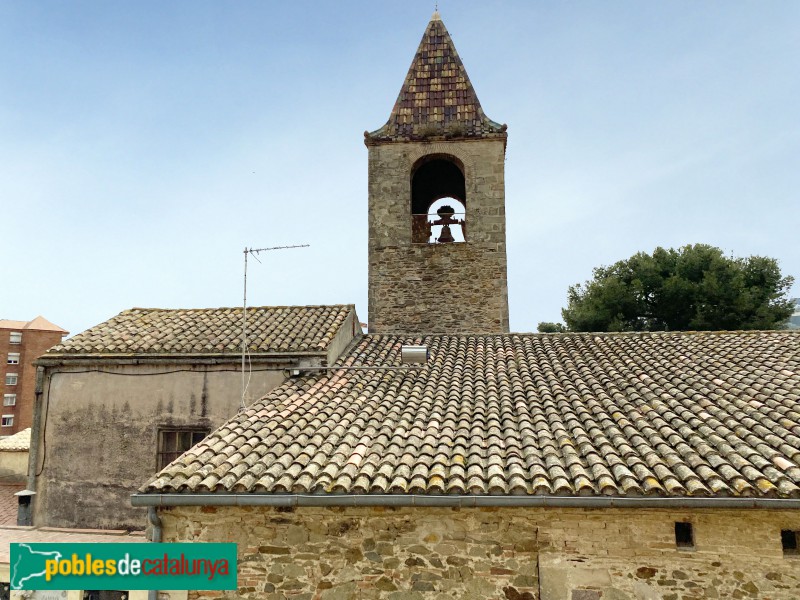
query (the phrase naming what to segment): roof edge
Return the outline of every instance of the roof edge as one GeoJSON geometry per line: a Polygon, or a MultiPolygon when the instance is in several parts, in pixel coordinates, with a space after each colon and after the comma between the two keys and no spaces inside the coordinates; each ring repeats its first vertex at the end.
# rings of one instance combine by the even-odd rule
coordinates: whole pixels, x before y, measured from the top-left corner
{"type": "Polygon", "coordinates": [[[29,321],[19,321],[7,319],[0,319],[0,328],[5,329],[27,331],[42,331],[47,332],[60,333],[64,336],[69,334],[69,331],[53,323],[40,315],[29,321]]]}
{"type": "MultiPolygon", "coordinates": [[[[106,364],[111,361],[121,364],[140,364],[151,363],[158,364],[171,362],[176,363],[190,361],[194,364],[241,363],[241,353],[230,353],[222,354],[172,353],[149,354],[145,353],[129,354],[120,353],[96,354],[79,353],[45,354],[32,363],[36,366],[53,366],[68,363],[73,364],[102,362],[106,364]]],[[[302,358],[327,358],[327,352],[323,350],[317,351],[294,351],[263,353],[248,353],[250,362],[279,362],[302,358]]]]}
{"type": "Polygon", "coordinates": [[[631,337],[668,336],[737,335],[755,335],[772,334],[776,335],[785,334],[796,335],[800,334],[800,330],[786,329],[756,329],[754,330],[680,330],[664,331],[660,330],[654,331],[570,331],[549,333],[528,331],[492,332],[483,331],[446,333],[438,332],[372,332],[364,335],[403,338],[430,338],[453,337],[510,337],[517,336],[552,337],[556,336],[567,337],[587,336],[610,337],[631,337]]]}
{"type": "MultiPolygon", "coordinates": [[[[252,311],[268,309],[291,309],[314,308],[355,308],[355,303],[335,303],[333,304],[288,305],[261,305],[247,306],[247,311],[252,311]]],[[[242,306],[221,306],[219,307],[172,308],[146,307],[133,307],[123,310],[120,314],[131,311],[152,311],[175,312],[200,311],[242,310],[242,306]]]]}
{"type": "Polygon", "coordinates": [[[452,134],[444,130],[438,130],[428,135],[411,135],[400,138],[392,138],[386,136],[385,131],[390,124],[390,121],[374,131],[364,131],[364,143],[366,147],[394,144],[449,142],[485,142],[488,140],[498,140],[502,141],[505,148],[508,138],[506,124],[498,124],[492,121],[497,126],[498,131],[494,133],[485,133],[482,137],[470,136],[461,136],[452,134]]]}
{"type": "Polygon", "coordinates": [[[800,499],[709,497],[668,497],[572,496],[497,496],[455,495],[449,496],[360,494],[356,495],[310,494],[219,494],[215,493],[199,494],[168,494],[136,493],[131,495],[131,505],[136,507],[201,506],[240,506],[309,507],[342,506],[447,507],[471,508],[482,507],[604,508],[674,508],[787,509],[800,510],[800,499]]]}

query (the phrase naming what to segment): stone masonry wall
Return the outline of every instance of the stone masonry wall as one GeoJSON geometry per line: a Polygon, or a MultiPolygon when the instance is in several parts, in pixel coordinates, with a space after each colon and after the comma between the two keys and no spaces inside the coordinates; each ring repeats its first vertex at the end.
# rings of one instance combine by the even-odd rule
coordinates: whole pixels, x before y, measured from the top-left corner
{"type": "Polygon", "coordinates": [[[499,333],[508,331],[508,312],[505,225],[504,140],[485,140],[395,143],[369,146],[369,331],[377,333],[499,333]],[[466,190],[466,242],[451,244],[412,244],[411,191],[412,170],[418,159],[430,155],[447,155],[457,158],[464,165],[466,190]]]}
{"type": "Polygon", "coordinates": [[[692,598],[751,598],[785,600],[800,598],[800,556],[783,556],[780,529],[800,529],[800,511],[735,510],[577,509],[496,508],[476,509],[428,508],[345,508],[183,507],[159,510],[164,526],[164,541],[237,542],[240,573],[237,592],[190,592],[190,599],[235,598],[278,600],[448,600],[452,599],[551,600],[680,600],[692,598]],[[695,549],[689,550],[675,548],[674,522],[687,520],[694,525],[695,549]]]}
{"type": "Polygon", "coordinates": [[[385,333],[494,333],[508,330],[507,309],[500,305],[499,296],[504,295],[498,288],[503,283],[485,275],[487,256],[495,251],[477,247],[472,243],[443,245],[417,245],[405,248],[393,247],[375,249],[370,256],[371,271],[381,283],[374,292],[376,304],[380,306],[375,319],[369,318],[370,332],[385,333]]]}

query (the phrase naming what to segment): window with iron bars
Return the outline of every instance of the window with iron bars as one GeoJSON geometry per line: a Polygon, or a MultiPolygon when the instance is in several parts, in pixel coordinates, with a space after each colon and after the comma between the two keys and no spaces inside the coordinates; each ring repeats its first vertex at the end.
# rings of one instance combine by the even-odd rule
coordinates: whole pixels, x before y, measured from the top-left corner
{"type": "Polygon", "coordinates": [[[158,470],[162,469],[186,451],[206,437],[209,433],[209,429],[191,428],[166,428],[159,430],[158,443],[158,470]]]}

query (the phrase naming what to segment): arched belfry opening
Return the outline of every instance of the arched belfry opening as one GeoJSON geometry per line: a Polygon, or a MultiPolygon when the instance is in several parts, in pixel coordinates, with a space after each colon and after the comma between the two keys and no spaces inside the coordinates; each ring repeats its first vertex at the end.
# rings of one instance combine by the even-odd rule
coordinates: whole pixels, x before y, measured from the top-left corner
{"type": "Polygon", "coordinates": [[[463,163],[456,158],[448,155],[429,155],[420,159],[413,167],[411,177],[412,243],[453,243],[466,241],[466,187],[463,163]]]}

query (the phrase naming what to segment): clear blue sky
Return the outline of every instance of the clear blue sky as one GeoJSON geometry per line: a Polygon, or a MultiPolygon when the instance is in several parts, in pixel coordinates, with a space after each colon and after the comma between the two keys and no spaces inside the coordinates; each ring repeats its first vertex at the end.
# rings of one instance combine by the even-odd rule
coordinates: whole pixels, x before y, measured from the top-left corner
{"type": "MultiPolygon", "coordinates": [[[[433,7],[433,2],[316,2],[212,1],[138,2],[3,0],[0,4],[0,172],[2,318],[28,320],[39,314],[76,333],[131,307],[210,307],[242,304],[242,248],[307,243],[312,248],[274,253],[251,265],[248,304],[356,303],[361,320],[367,321],[367,153],[362,134],[385,123],[433,7]]],[[[708,242],[738,256],[757,254],[778,258],[784,273],[800,276],[800,2],[755,2],[498,2],[441,0],[439,7],[488,117],[508,125],[507,204],[511,327],[518,331],[533,331],[539,321],[559,320],[568,285],[590,278],[592,268],[659,247],[708,242]]]]}

